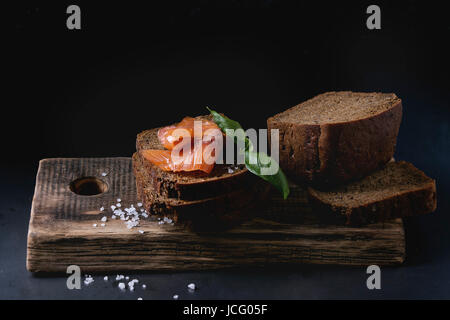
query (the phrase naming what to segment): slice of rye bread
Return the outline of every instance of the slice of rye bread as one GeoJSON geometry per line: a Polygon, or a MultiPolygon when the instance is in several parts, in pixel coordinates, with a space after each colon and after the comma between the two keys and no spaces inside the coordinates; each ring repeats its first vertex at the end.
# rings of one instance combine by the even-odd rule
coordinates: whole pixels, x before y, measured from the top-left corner
{"type": "MultiPolygon", "coordinates": [[[[254,210],[262,204],[267,197],[270,188],[269,184],[262,180],[254,176],[254,183],[241,186],[241,188],[214,197],[197,200],[182,200],[164,197],[155,192],[151,185],[145,186],[140,179],[136,179],[136,184],[138,197],[143,203],[144,208],[151,213],[169,217],[178,222],[189,222],[202,221],[204,225],[211,227],[214,223],[219,224],[225,224],[221,227],[227,227],[246,220],[250,218],[255,214],[254,210]]],[[[134,159],[138,156],[136,152],[133,156],[133,169],[136,176],[141,176],[145,175],[143,167],[138,165],[140,160],[134,159]]]]}
{"type": "Polygon", "coordinates": [[[340,220],[344,219],[347,225],[357,225],[384,221],[395,218],[424,214],[433,212],[437,205],[435,180],[428,177],[421,171],[408,162],[400,161],[398,162],[390,162],[382,169],[373,173],[361,180],[325,191],[321,191],[308,187],[308,194],[310,202],[314,209],[321,213],[331,213],[340,220]]]}
{"type": "Polygon", "coordinates": [[[350,181],[359,179],[380,168],[390,160],[394,153],[398,133],[402,115],[402,106],[401,101],[394,93],[360,93],[345,91],[347,92],[328,92],[317,96],[272,117],[267,120],[268,129],[279,129],[279,150],[280,165],[290,179],[300,183],[306,183],[321,187],[340,184],[350,181]]]}
{"type": "MultiPolygon", "coordinates": [[[[155,192],[164,197],[187,200],[204,199],[202,198],[211,197],[228,192],[240,187],[251,175],[244,165],[238,165],[216,164],[212,172],[208,174],[198,171],[177,173],[164,171],[148,161],[141,161],[139,165],[142,165],[146,173],[147,178],[143,182],[145,186],[151,185],[155,192]]],[[[138,134],[136,144],[137,152],[148,149],[164,149],[157,136],[158,128],[144,131],[138,134]]],[[[195,119],[212,119],[208,116],[200,116],[195,119]]],[[[135,177],[139,179],[142,177],[135,177]]]]}

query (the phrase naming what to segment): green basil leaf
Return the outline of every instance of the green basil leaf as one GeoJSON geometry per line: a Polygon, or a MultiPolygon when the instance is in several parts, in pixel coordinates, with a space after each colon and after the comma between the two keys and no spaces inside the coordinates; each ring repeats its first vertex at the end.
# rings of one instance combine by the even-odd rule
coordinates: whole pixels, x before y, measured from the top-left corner
{"type": "MultiPolygon", "coordinates": [[[[290,190],[286,177],[274,159],[270,157],[265,153],[253,151],[253,146],[249,138],[241,135],[234,134],[233,136],[235,143],[237,139],[245,139],[245,150],[240,150],[240,152],[245,152],[245,164],[248,170],[252,173],[267,181],[276,187],[281,193],[284,199],[288,197],[290,190]],[[272,166],[276,166],[276,171],[274,174],[272,166]],[[268,170],[272,174],[265,174],[268,170]]],[[[241,125],[237,122],[207,107],[213,117],[213,121],[217,124],[222,131],[227,134],[226,130],[229,129],[235,130],[242,129],[241,125]]]]}
{"type": "Polygon", "coordinates": [[[247,151],[245,157],[245,165],[249,171],[270,183],[278,189],[282,195],[285,200],[289,196],[290,191],[287,179],[282,170],[278,167],[278,163],[273,159],[266,154],[261,152],[257,152],[247,151]],[[265,174],[262,172],[265,168],[268,169],[272,166],[276,166],[276,174],[265,174]],[[265,159],[262,161],[260,160],[265,159]]]}
{"type": "Polygon", "coordinates": [[[213,117],[213,120],[225,134],[225,129],[231,129],[233,130],[242,129],[241,125],[236,121],[232,120],[225,116],[220,114],[216,111],[212,110],[208,107],[206,107],[213,117]]]}

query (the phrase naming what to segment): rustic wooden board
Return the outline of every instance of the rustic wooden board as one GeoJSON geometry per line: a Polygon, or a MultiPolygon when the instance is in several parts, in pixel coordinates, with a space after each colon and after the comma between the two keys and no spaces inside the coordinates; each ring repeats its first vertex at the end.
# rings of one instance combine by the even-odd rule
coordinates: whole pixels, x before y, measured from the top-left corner
{"type": "Polygon", "coordinates": [[[360,228],[331,225],[321,225],[315,215],[309,207],[303,190],[293,185],[289,200],[284,201],[274,194],[267,209],[260,213],[257,218],[231,230],[212,234],[197,234],[178,225],[159,225],[154,217],[141,221],[139,228],[127,229],[122,220],[111,220],[110,205],[116,203],[116,199],[120,197],[124,206],[137,203],[135,185],[130,158],[97,158],[65,159],[43,159],[39,166],[31,213],[28,238],[27,269],[33,272],[65,272],[68,265],[75,264],[80,266],[84,272],[97,272],[139,270],[194,270],[220,268],[245,265],[288,264],[305,263],[351,265],[391,265],[403,263],[405,256],[405,245],[403,224],[401,219],[382,224],[375,224],[360,228]],[[84,196],[73,193],[69,186],[72,181],[86,176],[99,178],[106,183],[107,192],[92,196],[84,196]],[[99,223],[103,215],[109,216],[106,226],[94,228],[92,223],[99,223]],[[103,213],[98,209],[103,206],[107,209],[103,213]],[[144,234],[139,233],[137,229],[144,230],[144,234]]]}

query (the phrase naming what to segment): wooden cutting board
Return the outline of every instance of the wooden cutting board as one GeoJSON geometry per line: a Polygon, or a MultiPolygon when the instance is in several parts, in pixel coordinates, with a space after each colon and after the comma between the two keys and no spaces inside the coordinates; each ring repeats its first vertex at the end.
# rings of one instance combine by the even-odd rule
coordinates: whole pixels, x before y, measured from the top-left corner
{"type": "Polygon", "coordinates": [[[85,272],[100,272],[150,270],[196,270],[248,265],[258,266],[270,264],[297,264],[302,263],[348,265],[391,265],[403,263],[405,256],[405,242],[403,224],[401,218],[382,224],[374,224],[360,228],[332,225],[321,225],[308,205],[304,190],[292,185],[290,197],[285,202],[274,193],[268,207],[255,219],[228,231],[210,234],[198,234],[188,230],[179,225],[159,224],[155,217],[141,219],[139,228],[127,229],[123,221],[111,219],[111,205],[117,203],[116,198],[121,198],[124,207],[137,204],[135,184],[130,158],[58,158],[41,160],[37,176],[35,192],[32,205],[27,246],[27,270],[34,272],[65,272],[68,265],[76,264],[85,272]],[[108,219],[105,227],[101,227],[101,218],[106,215],[108,219]],[[78,195],[71,190],[81,193],[100,193],[95,195],[78,195]],[[99,211],[103,205],[106,211],[99,211]]]}

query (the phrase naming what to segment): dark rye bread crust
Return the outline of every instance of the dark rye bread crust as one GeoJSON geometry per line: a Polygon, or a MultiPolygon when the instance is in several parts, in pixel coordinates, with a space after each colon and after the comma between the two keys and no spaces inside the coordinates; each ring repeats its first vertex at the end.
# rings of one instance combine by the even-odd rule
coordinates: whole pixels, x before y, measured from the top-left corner
{"type": "MultiPolygon", "coordinates": [[[[189,172],[177,173],[164,171],[148,161],[141,161],[143,167],[148,176],[148,180],[145,180],[145,184],[151,185],[155,192],[164,197],[187,200],[201,199],[214,196],[235,190],[248,180],[251,175],[244,165],[235,166],[235,165],[216,164],[212,172],[208,174],[201,172],[189,172]],[[229,173],[230,168],[233,172],[229,173]]],[[[144,131],[138,134],[136,142],[137,151],[149,149],[165,149],[160,143],[157,134],[159,128],[144,131]]],[[[212,119],[207,116],[201,116],[197,119],[212,119]]]]}
{"type": "Polygon", "coordinates": [[[359,181],[353,182],[345,186],[340,186],[328,191],[321,191],[308,187],[308,197],[313,209],[322,214],[323,217],[350,225],[359,225],[385,221],[391,219],[430,213],[436,210],[437,205],[435,180],[428,177],[421,171],[409,163],[402,161],[398,162],[390,162],[382,169],[359,181]]]}
{"type": "MultiPolygon", "coordinates": [[[[359,179],[380,168],[390,160],[394,153],[398,133],[402,115],[402,106],[401,101],[395,94],[340,92],[329,92],[317,96],[301,104],[274,116],[267,120],[268,129],[279,129],[280,145],[280,165],[288,177],[299,183],[305,183],[323,187],[341,184],[350,181],[359,179]],[[331,120],[320,119],[302,123],[296,123],[292,120],[302,107],[306,105],[310,106],[319,105],[324,101],[337,100],[337,104],[350,98],[359,102],[354,108],[364,108],[364,101],[375,101],[379,99],[388,104],[382,111],[363,116],[353,117],[343,120],[343,115],[339,115],[339,120],[333,122],[333,115],[329,115],[331,120]],[[286,119],[287,112],[291,119],[286,119]]],[[[335,114],[340,112],[336,109],[335,114]]]]}
{"type": "MultiPolygon", "coordinates": [[[[267,197],[270,187],[265,181],[259,179],[259,181],[255,178],[253,184],[248,184],[242,185],[239,189],[213,197],[197,200],[182,200],[164,197],[156,193],[152,186],[144,184],[142,179],[136,179],[137,194],[139,199],[143,202],[143,206],[149,213],[167,217],[172,219],[177,222],[187,223],[196,229],[200,229],[204,226],[210,229],[228,228],[249,219],[254,216],[255,210],[261,206],[267,197]]],[[[145,171],[139,163],[138,155],[136,152],[133,156],[133,170],[136,177],[145,177],[145,171]]]]}

